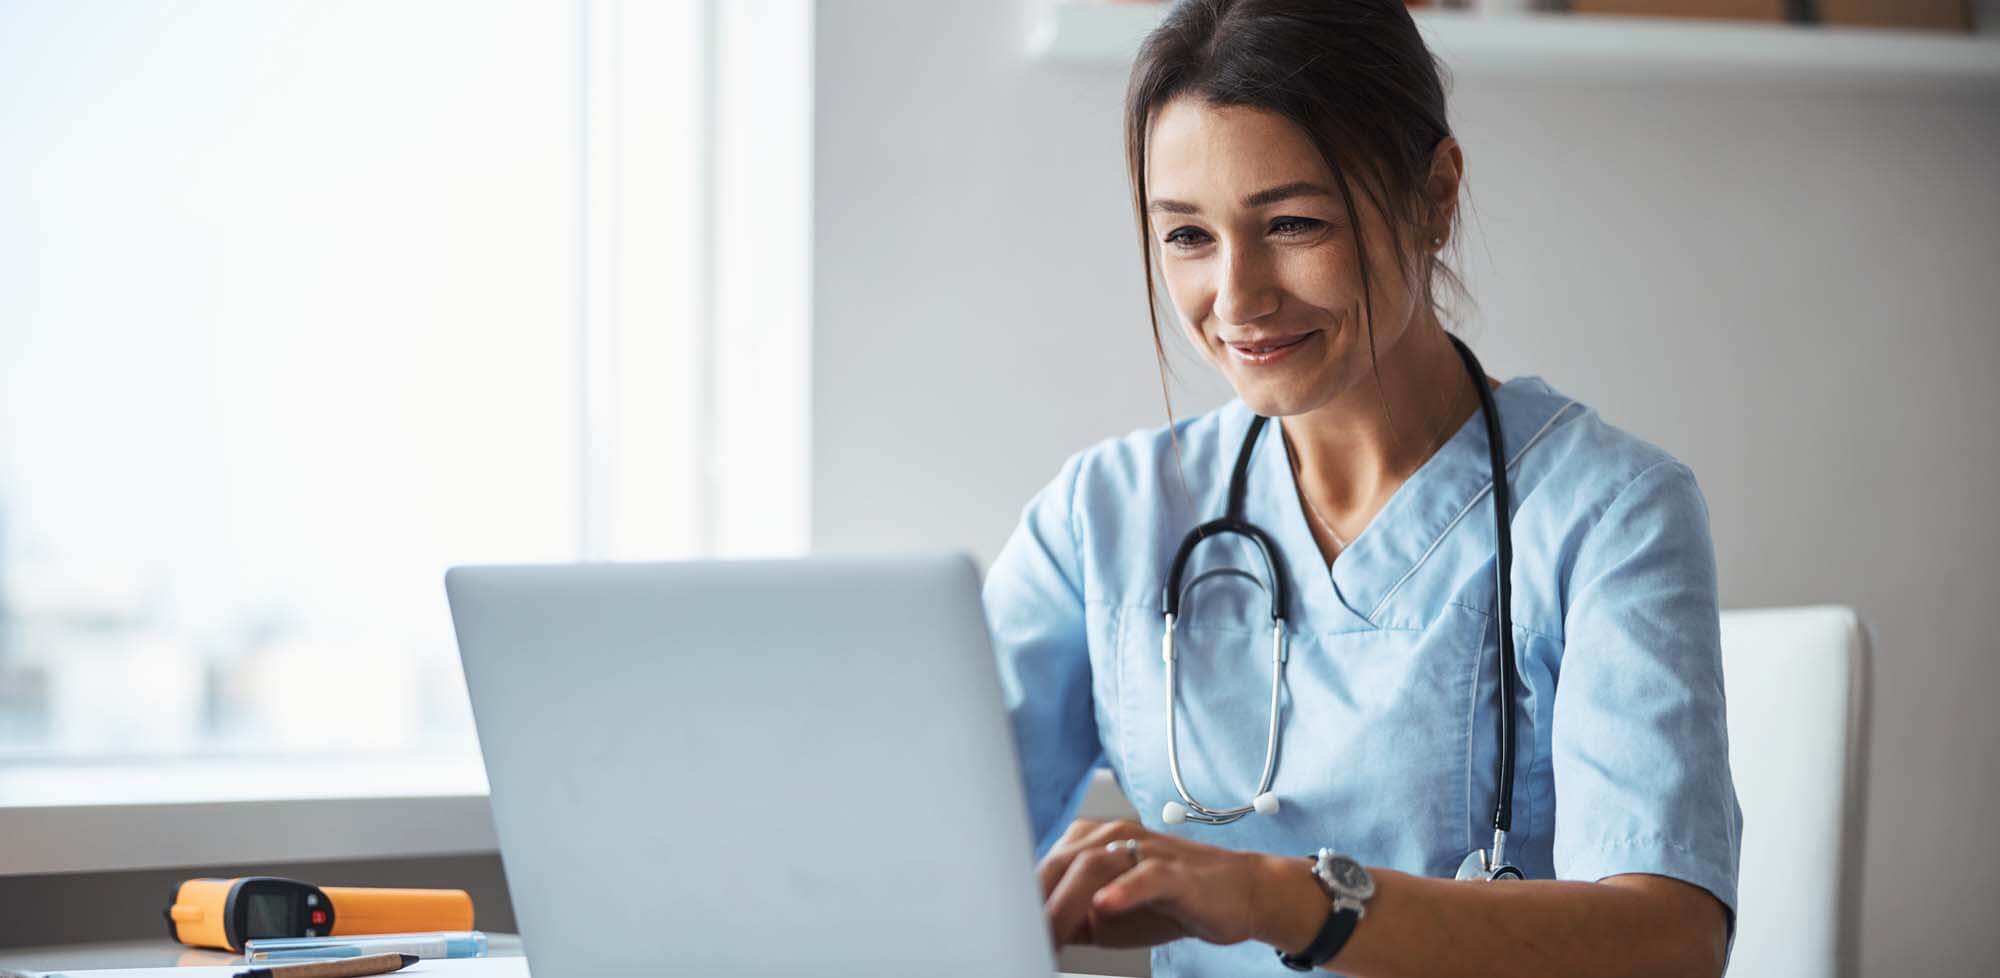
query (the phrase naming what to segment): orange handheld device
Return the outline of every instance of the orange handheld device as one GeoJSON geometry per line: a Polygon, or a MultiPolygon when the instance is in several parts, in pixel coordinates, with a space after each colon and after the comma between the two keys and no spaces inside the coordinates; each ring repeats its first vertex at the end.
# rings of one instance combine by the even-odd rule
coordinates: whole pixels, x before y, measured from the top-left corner
{"type": "Polygon", "coordinates": [[[368,934],[471,930],[474,922],[473,903],[466,891],[348,887],[323,887],[278,877],[248,877],[231,879],[193,878],[177,887],[164,914],[174,939],[187,945],[240,952],[244,941],[257,938],[339,936],[368,934]]]}

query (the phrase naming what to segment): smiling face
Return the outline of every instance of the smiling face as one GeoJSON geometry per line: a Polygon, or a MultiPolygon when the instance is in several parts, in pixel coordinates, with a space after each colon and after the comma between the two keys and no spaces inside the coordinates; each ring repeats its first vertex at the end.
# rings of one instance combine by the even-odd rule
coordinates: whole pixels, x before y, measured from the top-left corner
{"type": "MultiPolygon", "coordinates": [[[[1213,104],[1183,96],[1160,107],[1149,129],[1146,164],[1149,226],[1170,297],[1190,337],[1252,410],[1267,417],[1304,414],[1328,404],[1371,377],[1370,341],[1356,241],[1357,226],[1368,237],[1375,356],[1386,361],[1414,321],[1432,314],[1417,271],[1426,267],[1422,251],[1404,255],[1408,276],[1398,268],[1389,222],[1350,175],[1358,216],[1345,208],[1332,172],[1305,133],[1285,118],[1261,109],[1213,104]]],[[[1432,236],[1419,227],[1404,234],[1412,248],[1422,247],[1432,236]]]]}

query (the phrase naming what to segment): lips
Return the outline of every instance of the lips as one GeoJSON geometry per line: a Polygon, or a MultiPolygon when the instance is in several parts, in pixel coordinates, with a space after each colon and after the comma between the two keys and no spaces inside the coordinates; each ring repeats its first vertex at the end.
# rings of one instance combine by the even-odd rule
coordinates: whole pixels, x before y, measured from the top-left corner
{"type": "Polygon", "coordinates": [[[1316,330],[1303,333],[1276,336],[1254,337],[1225,341],[1233,357],[1239,362],[1247,365],[1260,366],[1275,363],[1287,357],[1321,332],[1316,330]]]}
{"type": "Polygon", "coordinates": [[[1309,338],[1313,333],[1307,332],[1286,337],[1265,338],[1241,341],[1227,341],[1228,345],[1239,352],[1254,355],[1267,354],[1296,345],[1309,338]]]}

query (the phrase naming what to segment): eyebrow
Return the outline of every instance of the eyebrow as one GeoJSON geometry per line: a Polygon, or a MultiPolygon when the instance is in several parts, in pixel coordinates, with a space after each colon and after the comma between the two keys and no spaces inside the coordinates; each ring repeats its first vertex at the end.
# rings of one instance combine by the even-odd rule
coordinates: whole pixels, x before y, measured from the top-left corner
{"type": "MultiPolygon", "coordinates": [[[[1286,200],[1306,196],[1332,196],[1331,190],[1308,181],[1297,181],[1253,193],[1243,200],[1243,206],[1247,208],[1260,207],[1286,200]]],[[[1178,214],[1199,214],[1199,208],[1192,204],[1172,199],[1154,199],[1149,205],[1149,211],[1161,211],[1178,214]]]]}

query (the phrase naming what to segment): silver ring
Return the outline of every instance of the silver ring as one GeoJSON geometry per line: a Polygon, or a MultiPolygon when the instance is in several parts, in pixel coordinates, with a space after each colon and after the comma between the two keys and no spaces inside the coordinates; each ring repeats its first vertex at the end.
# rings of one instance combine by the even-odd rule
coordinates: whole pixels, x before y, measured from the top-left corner
{"type": "Polygon", "coordinates": [[[1108,852],[1117,853],[1122,851],[1130,854],[1134,865],[1138,864],[1141,858],[1139,850],[1139,841],[1135,839],[1126,839],[1107,843],[1105,847],[1108,852]]]}

